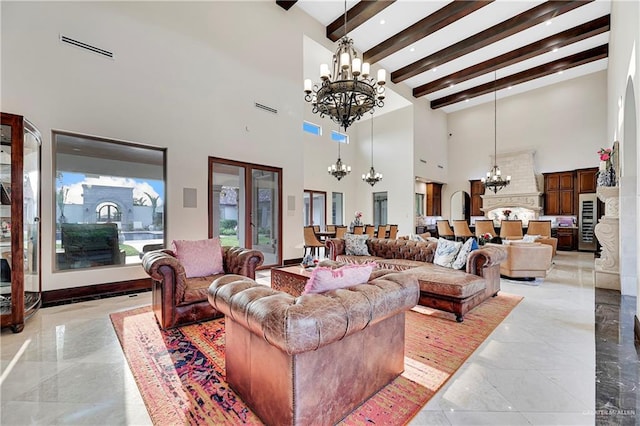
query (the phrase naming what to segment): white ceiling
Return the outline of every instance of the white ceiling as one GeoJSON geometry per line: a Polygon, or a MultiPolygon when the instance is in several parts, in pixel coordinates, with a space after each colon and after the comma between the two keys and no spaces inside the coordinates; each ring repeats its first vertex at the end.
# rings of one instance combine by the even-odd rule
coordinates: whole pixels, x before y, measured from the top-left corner
{"type": "MultiPolygon", "coordinates": [[[[401,82],[412,89],[500,55],[603,16],[610,14],[610,0],[595,0],[555,17],[551,21],[538,24],[445,63],[432,70],[424,72],[401,82]]],[[[460,41],[465,39],[543,3],[542,1],[521,1],[497,0],[380,60],[376,65],[386,69],[388,74],[460,41]]],[[[449,3],[445,1],[415,0],[398,0],[359,26],[349,32],[356,48],[361,54],[413,24],[428,16],[449,3]]],[[[610,35],[608,31],[551,51],[498,69],[495,73],[497,80],[607,43],[610,35]]],[[[556,73],[515,85],[498,91],[498,98],[521,93],[606,69],[609,60],[604,58],[568,69],[561,73],[556,73]]],[[[346,4],[342,1],[298,0],[293,7],[300,8],[324,26],[343,16],[346,4]]],[[[490,71],[456,85],[424,95],[430,101],[470,89],[494,80],[494,72],[490,71]]],[[[492,92],[440,108],[446,112],[452,112],[493,100],[494,96],[492,92]]],[[[320,62],[329,63],[331,53],[325,50],[325,59],[318,59],[318,65],[305,69],[305,78],[316,80],[320,62]]],[[[359,1],[347,0],[347,9],[352,8],[359,1]]],[[[394,104],[393,93],[387,103],[394,104]]]]}

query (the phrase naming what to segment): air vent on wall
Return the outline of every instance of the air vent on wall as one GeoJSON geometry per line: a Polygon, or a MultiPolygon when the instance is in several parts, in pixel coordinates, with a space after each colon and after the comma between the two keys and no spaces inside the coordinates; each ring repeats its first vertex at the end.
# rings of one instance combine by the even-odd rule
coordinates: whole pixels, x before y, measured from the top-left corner
{"type": "Polygon", "coordinates": [[[108,51],[88,44],[71,38],[60,34],[60,41],[92,52],[100,55],[106,57],[113,59],[114,55],[113,52],[108,51]]]}
{"type": "Polygon", "coordinates": [[[276,109],[265,105],[257,102],[255,102],[255,107],[259,108],[272,113],[277,114],[278,112],[278,110],[276,109]]]}

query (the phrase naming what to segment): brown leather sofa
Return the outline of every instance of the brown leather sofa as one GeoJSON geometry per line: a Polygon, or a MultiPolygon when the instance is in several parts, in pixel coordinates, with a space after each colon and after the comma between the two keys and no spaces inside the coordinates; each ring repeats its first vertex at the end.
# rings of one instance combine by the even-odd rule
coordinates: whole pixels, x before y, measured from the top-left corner
{"type": "Polygon", "coordinates": [[[259,284],[245,277],[229,275],[216,280],[209,289],[209,300],[214,309],[225,313],[226,378],[229,385],[264,423],[271,425],[333,425],[403,372],[404,366],[405,311],[415,306],[418,300],[418,284],[413,276],[389,272],[362,284],[345,289],[295,297],[259,284]]]}
{"type": "Polygon", "coordinates": [[[329,239],[326,243],[332,261],[361,264],[374,261],[380,268],[398,271],[405,271],[416,276],[420,287],[420,305],[454,313],[458,322],[462,322],[465,314],[488,298],[497,295],[500,290],[500,265],[506,258],[506,250],[498,246],[480,248],[471,252],[464,270],[452,269],[433,264],[437,243],[398,239],[392,240],[372,238],[366,241],[370,256],[345,255],[345,241],[341,239],[329,239]]]}
{"type": "Polygon", "coordinates": [[[223,251],[223,262],[224,274],[187,278],[183,266],[172,251],[167,249],[148,252],[142,257],[142,265],[152,280],[152,307],[161,329],[167,329],[199,321],[207,320],[222,316],[222,314],[213,308],[207,299],[207,292],[208,288],[214,280],[225,274],[236,274],[255,279],[255,270],[263,263],[264,257],[260,251],[241,248],[224,246],[223,251]]]}

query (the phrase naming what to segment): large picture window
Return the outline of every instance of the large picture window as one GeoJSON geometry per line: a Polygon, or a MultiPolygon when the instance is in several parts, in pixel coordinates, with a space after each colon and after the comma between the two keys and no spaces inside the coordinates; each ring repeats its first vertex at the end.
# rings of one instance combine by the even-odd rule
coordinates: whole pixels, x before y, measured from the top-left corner
{"type": "Polygon", "coordinates": [[[144,251],[163,247],[165,243],[165,150],[134,144],[53,131],[53,141],[55,165],[55,222],[54,271],[117,265],[139,264],[144,251]]]}

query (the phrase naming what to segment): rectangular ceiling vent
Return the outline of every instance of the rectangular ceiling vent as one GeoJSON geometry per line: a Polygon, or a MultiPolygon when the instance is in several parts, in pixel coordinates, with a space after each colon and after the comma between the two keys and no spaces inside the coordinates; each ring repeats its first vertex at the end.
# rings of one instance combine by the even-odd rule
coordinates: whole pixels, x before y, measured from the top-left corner
{"type": "Polygon", "coordinates": [[[278,110],[276,109],[265,105],[257,102],[255,102],[255,107],[256,107],[263,110],[276,114],[278,113],[278,110]]]}
{"type": "Polygon", "coordinates": [[[71,38],[60,34],[60,41],[92,52],[101,55],[101,56],[113,59],[114,55],[113,52],[108,51],[88,44],[71,38]]]}

